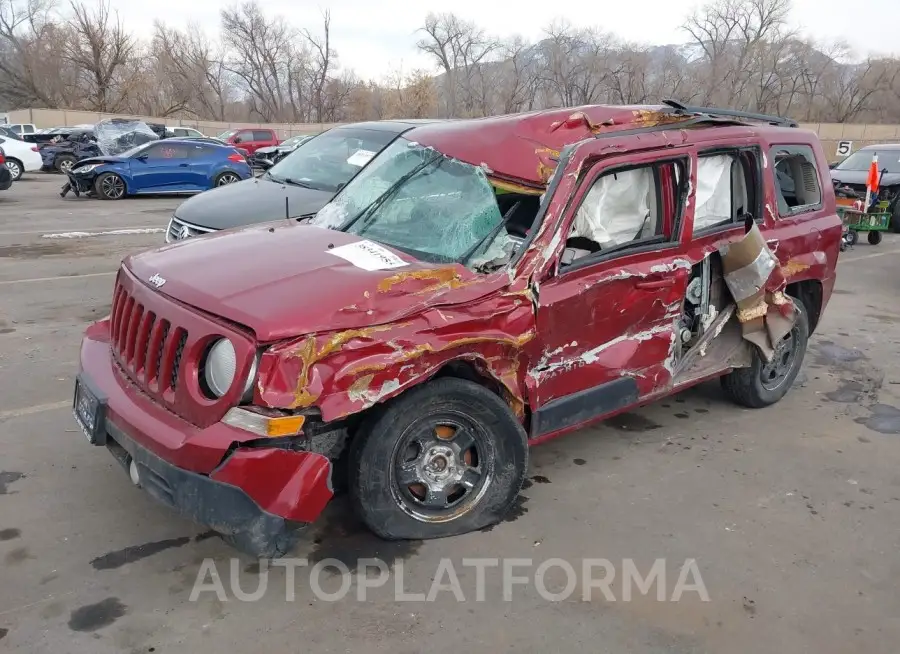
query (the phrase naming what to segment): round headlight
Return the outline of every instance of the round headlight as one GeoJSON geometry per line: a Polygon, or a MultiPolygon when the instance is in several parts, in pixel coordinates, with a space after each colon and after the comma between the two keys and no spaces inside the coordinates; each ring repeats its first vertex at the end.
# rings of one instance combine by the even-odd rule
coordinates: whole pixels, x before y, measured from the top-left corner
{"type": "Polygon", "coordinates": [[[236,354],[233,344],[225,337],[215,342],[208,352],[204,368],[204,377],[209,390],[217,397],[222,397],[228,390],[234,381],[236,370],[236,354]]]}

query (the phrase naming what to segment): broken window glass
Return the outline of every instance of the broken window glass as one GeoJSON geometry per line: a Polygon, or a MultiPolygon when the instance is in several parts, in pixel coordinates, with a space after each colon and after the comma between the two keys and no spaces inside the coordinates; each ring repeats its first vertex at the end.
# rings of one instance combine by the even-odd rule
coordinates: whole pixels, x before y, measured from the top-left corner
{"type": "Polygon", "coordinates": [[[494,191],[483,169],[445,156],[437,151],[400,138],[382,152],[329,204],[312,219],[311,224],[349,232],[392,246],[429,261],[440,262],[461,261],[500,231],[504,221],[494,191]]]}
{"type": "Polygon", "coordinates": [[[822,197],[813,151],[809,146],[774,146],[773,157],[775,163],[776,193],[779,214],[783,216],[811,210],[821,205],[822,197]]]}

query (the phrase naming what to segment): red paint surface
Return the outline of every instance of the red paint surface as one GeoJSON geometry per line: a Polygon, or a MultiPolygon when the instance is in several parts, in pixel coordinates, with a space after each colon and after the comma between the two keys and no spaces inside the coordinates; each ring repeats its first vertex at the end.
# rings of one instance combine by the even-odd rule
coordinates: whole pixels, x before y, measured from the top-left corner
{"type": "Polygon", "coordinates": [[[278,449],[239,449],[232,454],[219,469],[215,470],[210,476],[214,480],[241,488],[248,495],[265,511],[290,520],[301,522],[314,522],[333,495],[329,487],[331,464],[327,458],[316,453],[290,451],[278,449]]]}
{"type": "MultiPolygon", "coordinates": [[[[548,151],[574,144],[572,156],[554,172],[555,191],[544,199],[547,209],[531,243],[509,269],[482,276],[455,265],[436,266],[414,261],[400,269],[368,272],[328,253],[329,248],[357,241],[355,236],[314,227],[256,226],[179,243],[125,261],[141,284],[157,273],[167,280],[158,291],[138,291],[150,310],[167,312],[188,323],[197,344],[217,332],[268,345],[261,360],[254,402],[276,408],[318,408],[326,421],[357,413],[428,379],[449,362],[466,361],[494,384],[521,418],[552,400],[628,374],[636,379],[642,403],[675,391],[668,358],[690,268],[726,243],[742,238],[743,226],[694,239],[693,230],[694,194],[680,207],[666,206],[664,223],[676,239],[664,248],[642,253],[633,252],[558,276],[557,265],[578,201],[592,180],[610,167],[677,157],[689,162],[691,189],[696,188],[697,156],[705,150],[725,146],[760,146],[768,162],[763,171],[764,233],[789,276],[787,282],[821,280],[826,303],[833,287],[841,229],[824,154],[814,134],[797,129],[741,126],[671,130],[595,139],[593,134],[633,128],[653,121],[655,113],[635,114],[636,109],[600,107],[428,125],[411,130],[407,137],[473,164],[487,164],[494,176],[533,186],[543,185],[542,171],[557,167],[548,151]],[[817,154],[823,201],[822,209],[793,218],[777,216],[770,144],[810,144],[817,154]]],[[[188,423],[150,399],[115,370],[101,328],[90,329],[82,348],[83,365],[112,398],[113,417],[143,445],[177,465],[201,472],[211,472],[230,443],[252,436],[218,423],[224,403],[195,408],[188,423]]],[[[323,471],[317,464],[291,462],[280,454],[249,452],[234,461],[234,479],[273,475],[257,492],[271,504],[290,511],[292,493],[306,493],[323,471]]],[[[196,383],[198,346],[190,350],[184,374],[196,383]]],[[[241,371],[249,361],[242,349],[241,371]]]]}

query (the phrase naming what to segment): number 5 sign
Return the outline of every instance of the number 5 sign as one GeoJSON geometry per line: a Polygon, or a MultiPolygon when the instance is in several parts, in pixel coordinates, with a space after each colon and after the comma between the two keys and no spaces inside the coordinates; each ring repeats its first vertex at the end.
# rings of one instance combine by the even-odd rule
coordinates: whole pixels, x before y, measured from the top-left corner
{"type": "Polygon", "coordinates": [[[838,141],[836,153],[839,156],[846,156],[850,154],[852,150],[853,141],[838,141]]]}

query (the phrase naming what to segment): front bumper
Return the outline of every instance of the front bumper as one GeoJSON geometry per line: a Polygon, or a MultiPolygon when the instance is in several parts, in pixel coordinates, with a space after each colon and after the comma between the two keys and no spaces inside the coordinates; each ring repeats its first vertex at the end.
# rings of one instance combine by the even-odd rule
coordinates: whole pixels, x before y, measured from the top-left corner
{"type": "Polygon", "coordinates": [[[71,186],[72,190],[79,194],[92,192],[96,176],[93,172],[86,174],[75,174],[70,172],[66,173],[68,181],[71,186]]]}
{"type": "Polygon", "coordinates": [[[158,500],[197,522],[229,536],[246,551],[258,554],[270,552],[264,545],[275,541],[301,524],[314,521],[332,497],[330,460],[320,454],[269,447],[247,447],[240,444],[258,437],[220,422],[201,430],[153,402],[128,381],[117,368],[110,353],[108,322],[103,321],[89,327],[82,342],[80,379],[86,380],[88,387],[96,390],[105,403],[97,445],[104,445],[128,469],[134,461],[141,487],[158,500]]]}

